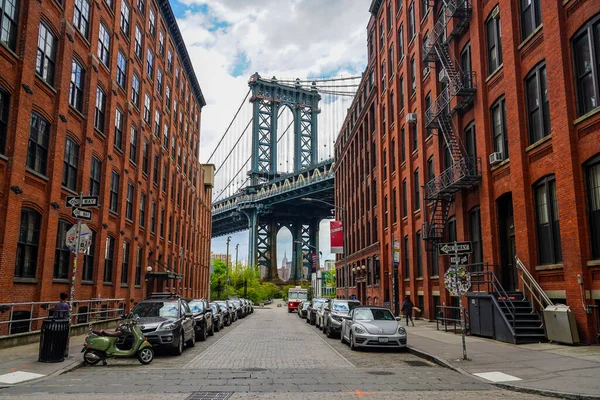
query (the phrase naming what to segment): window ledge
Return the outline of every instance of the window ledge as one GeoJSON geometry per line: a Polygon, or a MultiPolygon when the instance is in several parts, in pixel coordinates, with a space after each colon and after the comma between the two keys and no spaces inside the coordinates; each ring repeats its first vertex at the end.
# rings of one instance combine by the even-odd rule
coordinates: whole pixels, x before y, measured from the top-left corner
{"type": "Polygon", "coordinates": [[[576,125],[589,118],[596,114],[600,113],[600,106],[599,106],[573,121],[573,124],[576,125]]]}
{"type": "Polygon", "coordinates": [[[86,118],[81,111],[78,110],[70,104],[69,105],[69,110],[75,113],[75,116],[81,119],[82,120],[86,120],[86,118]]]}
{"type": "Polygon", "coordinates": [[[416,210],[413,212],[414,217],[415,215],[416,217],[419,213],[420,215],[421,210],[420,208],[416,210]]]}
{"type": "Polygon", "coordinates": [[[139,289],[141,288],[141,285],[135,285],[134,288],[139,289]]]}
{"type": "Polygon", "coordinates": [[[36,177],[41,179],[47,182],[49,181],[49,178],[46,176],[28,167],[26,167],[26,172],[27,172],[35,176],[36,177]]]}
{"type": "Polygon", "coordinates": [[[44,84],[46,89],[50,90],[52,93],[56,94],[57,92],[55,88],[49,83],[40,75],[36,72],[35,73],[36,81],[40,81],[44,84]]]}
{"type": "Polygon", "coordinates": [[[489,74],[485,81],[487,83],[497,75],[503,68],[503,64],[500,64],[493,72],[489,74]]]}
{"type": "Polygon", "coordinates": [[[405,280],[404,278],[404,282],[410,282],[410,278],[406,278],[405,280]]]}
{"type": "Polygon", "coordinates": [[[600,266],[600,260],[591,260],[587,262],[587,266],[589,267],[600,266]]]}
{"type": "Polygon", "coordinates": [[[544,265],[536,266],[535,269],[536,271],[540,271],[553,270],[563,269],[563,264],[550,264],[548,265],[544,265]]]}
{"type": "Polygon", "coordinates": [[[57,278],[53,278],[52,281],[52,283],[68,283],[66,284],[70,283],[69,279],[63,279],[57,278]]]}
{"type": "Polygon", "coordinates": [[[423,281],[424,278],[423,277],[419,277],[414,280],[418,281],[423,281]]]}
{"type": "Polygon", "coordinates": [[[551,140],[552,138],[552,134],[550,134],[528,146],[525,150],[528,152],[551,140]]]}
{"type": "Polygon", "coordinates": [[[109,216],[118,217],[119,215],[118,213],[112,210],[109,210],[109,216]]]}
{"type": "Polygon", "coordinates": [[[103,282],[103,285],[106,286],[113,286],[113,283],[111,282],[103,282]]]}
{"type": "Polygon", "coordinates": [[[8,157],[4,156],[6,155],[0,154],[0,160],[9,161],[8,157]]]}
{"type": "Polygon", "coordinates": [[[39,283],[39,280],[36,278],[30,278],[14,277],[13,280],[14,283],[26,283],[35,284],[39,283]]]}
{"type": "Polygon", "coordinates": [[[61,186],[62,190],[63,190],[73,195],[78,196],[79,196],[79,193],[74,190],[71,189],[63,185],[61,186]]]}
{"type": "Polygon", "coordinates": [[[430,276],[430,279],[439,279],[439,275],[433,275],[435,276],[430,276]]]}
{"type": "Polygon", "coordinates": [[[120,286],[122,288],[126,288],[130,286],[126,283],[121,283],[120,286]]]}
{"type": "Polygon", "coordinates": [[[510,162],[510,158],[508,158],[504,160],[503,161],[496,165],[491,167],[491,171],[493,171],[497,170],[501,168],[510,162]]]}
{"type": "Polygon", "coordinates": [[[0,46],[1,46],[7,51],[17,60],[19,60],[19,56],[12,50],[3,42],[0,42],[0,46]]]}
{"type": "Polygon", "coordinates": [[[521,43],[518,47],[518,50],[520,50],[529,43],[538,32],[543,29],[543,24],[540,24],[537,28],[532,31],[521,43]]]}
{"type": "Polygon", "coordinates": [[[81,284],[86,285],[93,285],[93,281],[81,281],[81,284]]]}

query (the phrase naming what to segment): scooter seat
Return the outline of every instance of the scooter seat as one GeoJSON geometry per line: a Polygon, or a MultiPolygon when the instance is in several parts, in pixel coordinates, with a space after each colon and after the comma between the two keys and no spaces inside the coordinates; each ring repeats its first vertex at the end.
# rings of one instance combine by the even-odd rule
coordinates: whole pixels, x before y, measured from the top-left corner
{"type": "Polygon", "coordinates": [[[120,337],[122,336],[122,332],[118,331],[95,330],[94,330],[92,330],[92,333],[98,336],[113,337],[120,337]]]}

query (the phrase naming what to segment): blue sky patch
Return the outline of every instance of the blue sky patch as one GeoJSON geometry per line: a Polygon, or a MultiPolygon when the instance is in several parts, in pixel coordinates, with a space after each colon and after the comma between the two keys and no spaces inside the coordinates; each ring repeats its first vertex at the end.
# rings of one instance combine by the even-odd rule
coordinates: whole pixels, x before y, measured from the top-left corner
{"type": "Polygon", "coordinates": [[[241,52],[237,54],[236,60],[233,69],[230,74],[234,77],[238,77],[244,74],[244,73],[248,68],[250,64],[250,63],[247,56],[245,52],[241,52]]]}

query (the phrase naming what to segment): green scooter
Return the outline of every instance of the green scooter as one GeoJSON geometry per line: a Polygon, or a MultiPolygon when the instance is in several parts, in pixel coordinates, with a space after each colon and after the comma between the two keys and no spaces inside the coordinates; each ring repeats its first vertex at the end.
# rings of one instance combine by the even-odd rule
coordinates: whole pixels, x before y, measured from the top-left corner
{"type": "Polygon", "coordinates": [[[154,351],[151,344],[147,341],[138,325],[139,317],[131,315],[125,321],[121,323],[115,331],[95,330],[90,330],[89,334],[85,341],[82,349],[84,362],[89,365],[94,365],[101,361],[106,365],[106,360],[111,357],[116,357],[120,358],[137,356],[138,360],[144,365],[149,364],[153,361],[154,355],[154,351]]]}

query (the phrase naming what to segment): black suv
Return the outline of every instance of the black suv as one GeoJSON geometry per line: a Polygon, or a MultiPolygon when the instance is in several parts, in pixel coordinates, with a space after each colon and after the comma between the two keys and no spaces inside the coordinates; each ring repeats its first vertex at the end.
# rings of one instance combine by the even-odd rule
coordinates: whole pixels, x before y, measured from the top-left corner
{"type": "Polygon", "coordinates": [[[190,299],[188,303],[194,319],[196,323],[195,331],[197,340],[205,340],[209,336],[213,336],[215,331],[213,323],[213,311],[206,299],[190,299]]]}
{"type": "Polygon", "coordinates": [[[194,347],[195,343],[195,321],[186,301],[175,295],[168,293],[155,293],[135,306],[131,313],[139,317],[139,326],[147,340],[151,343],[153,347],[167,347],[173,350],[174,354],[181,355],[183,351],[184,342],[189,347],[194,347]]]}

